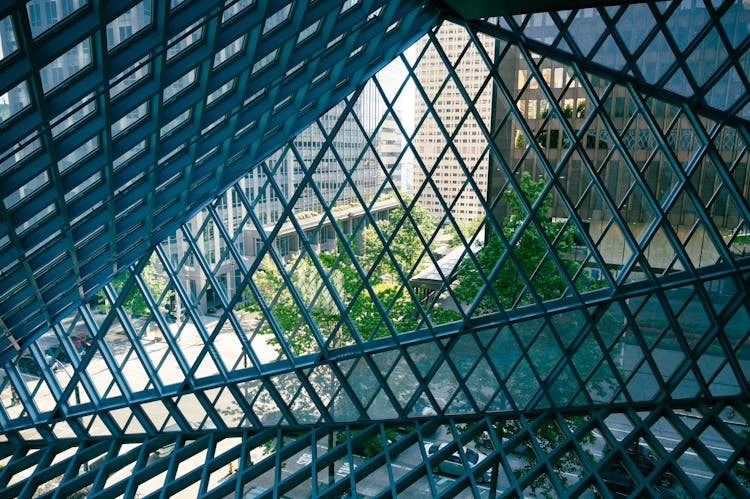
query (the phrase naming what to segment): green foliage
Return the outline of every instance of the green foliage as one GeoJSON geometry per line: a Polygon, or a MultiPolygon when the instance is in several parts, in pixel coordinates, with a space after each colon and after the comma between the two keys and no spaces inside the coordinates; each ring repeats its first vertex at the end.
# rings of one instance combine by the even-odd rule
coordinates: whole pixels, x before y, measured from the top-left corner
{"type": "MultiPolygon", "coordinates": [[[[733,466],[733,471],[740,480],[744,487],[750,488],[750,467],[748,464],[749,459],[746,457],[742,459],[742,463],[739,462],[733,466]]],[[[749,432],[746,430],[742,430],[739,434],[742,439],[747,439],[749,432]]]]}
{"type": "MultiPolygon", "coordinates": [[[[300,355],[317,350],[317,344],[309,326],[302,316],[301,311],[277,267],[269,255],[266,255],[253,279],[264,300],[294,354],[300,355]]],[[[322,280],[309,257],[303,259],[298,263],[291,276],[292,283],[304,304],[309,306],[308,310],[321,331],[330,330],[336,322],[337,310],[331,299],[316,298],[316,294],[322,285],[322,280]]],[[[265,322],[260,333],[271,334],[272,330],[268,322],[265,322]]],[[[285,271],[290,273],[294,267],[291,263],[285,271]]]]}
{"type": "Polygon", "coordinates": [[[525,147],[526,143],[525,136],[519,131],[516,136],[515,144],[515,148],[519,149],[523,149],[525,147]]]}
{"type": "MultiPolygon", "coordinates": [[[[349,308],[347,316],[362,339],[367,340],[390,335],[391,331],[385,321],[389,319],[396,332],[412,331],[418,326],[420,318],[415,302],[401,283],[397,265],[408,275],[416,267],[424,246],[419,239],[418,230],[428,238],[436,228],[434,222],[426,209],[416,204],[412,213],[413,222],[407,218],[402,221],[404,214],[403,208],[394,209],[387,220],[379,222],[379,229],[388,237],[393,233],[393,238],[389,246],[395,258],[395,263],[386,257],[375,263],[383,249],[383,243],[372,228],[364,231],[364,249],[359,261],[368,275],[366,285],[348,253],[340,246],[336,252],[324,252],[318,255],[320,263],[334,291],[343,304],[349,308]]],[[[305,256],[293,267],[291,263],[283,269],[324,339],[334,348],[352,344],[354,340],[346,322],[340,320],[340,312],[336,306],[310,256],[305,256]],[[327,337],[335,330],[337,335],[329,341],[327,337]]],[[[253,279],[294,354],[300,355],[318,350],[314,336],[279,269],[267,255],[253,279]]],[[[431,322],[438,324],[458,320],[461,316],[456,312],[435,306],[430,313],[431,322]]],[[[259,331],[266,334],[273,333],[270,325],[266,321],[259,331]]]]}
{"type": "MultiPolygon", "coordinates": [[[[380,432],[367,439],[360,441],[355,438],[362,430],[354,429],[350,431],[350,439],[352,443],[352,452],[366,459],[370,459],[383,451],[385,448],[380,432]]],[[[389,444],[395,441],[398,437],[398,433],[396,429],[392,428],[385,428],[385,436],[389,444]]],[[[336,442],[342,442],[346,440],[346,436],[345,432],[338,432],[336,435],[336,442]]]]}
{"type": "MultiPolygon", "coordinates": [[[[424,247],[418,234],[422,234],[425,240],[433,234],[436,228],[434,220],[427,209],[415,203],[410,213],[411,218],[405,216],[405,209],[400,205],[391,211],[387,220],[378,222],[378,227],[386,239],[393,235],[389,248],[395,259],[395,264],[385,253],[378,264],[378,276],[386,275],[396,279],[398,275],[396,265],[408,275],[419,262],[424,247]]],[[[369,227],[364,231],[364,238],[365,242],[361,259],[364,266],[368,268],[376,262],[383,250],[383,244],[373,228],[369,227]]],[[[407,204],[410,200],[404,200],[407,204]]]]}
{"type": "MultiPolygon", "coordinates": [[[[463,234],[465,241],[470,241],[472,237],[476,234],[482,224],[483,220],[478,217],[469,221],[463,220],[457,220],[458,229],[463,234]]],[[[445,229],[446,233],[450,235],[450,239],[448,243],[451,248],[457,247],[462,244],[454,226],[450,225],[445,229]]]]}
{"type": "MultiPolygon", "coordinates": [[[[559,268],[548,255],[545,243],[536,226],[529,224],[513,248],[513,252],[520,265],[520,271],[526,276],[533,276],[530,283],[542,301],[561,297],[568,288],[559,268]]],[[[476,256],[482,276],[470,258],[463,259],[457,270],[456,296],[466,303],[470,303],[477,295],[488,275],[507,249],[497,234],[493,234],[476,256]]],[[[572,251],[575,231],[572,226],[564,227],[564,222],[553,221],[550,215],[552,198],[547,196],[538,209],[536,217],[543,232],[549,241],[555,241],[553,249],[560,258],[563,267],[569,276],[575,272],[576,262],[564,256],[572,251]]],[[[507,259],[491,282],[491,287],[502,308],[509,309],[515,305],[533,303],[535,299],[528,291],[524,292],[525,284],[512,260],[507,259]]],[[[527,216],[520,199],[512,190],[504,195],[509,210],[502,227],[504,236],[509,239],[517,232],[527,216]]],[[[519,179],[520,189],[528,203],[532,204],[537,199],[545,185],[544,178],[534,181],[528,172],[524,172],[519,179]]],[[[477,311],[481,313],[496,311],[498,307],[488,291],[478,305],[477,311]]],[[[588,290],[596,285],[585,279],[578,279],[579,292],[588,290]]]]}
{"type": "MultiPolygon", "coordinates": [[[[140,291],[136,284],[133,284],[123,302],[124,309],[133,317],[141,317],[149,314],[150,310],[143,295],[140,291]]],[[[167,286],[167,279],[157,274],[152,263],[150,262],[144,266],[141,276],[145,284],[155,301],[158,301],[165,290],[167,286]]],[[[126,271],[121,273],[114,277],[110,283],[116,292],[120,294],[131,272],[126,271]]],[[[105,297],[104,292],[100,290],[95,296],[95,301],[100,304],[100,308],[105,312],[109,310],[110,306],[105,297]]],[[[161,306],[162,312],[166,312],[173,292],[169,291],[161,302],[161,306]]]]}
{"type": "Polygon", "coordinates": [[[579,118],[584,118],[586,114],[586,100],[582,100],[578,102],[576,109],[576,117],[579,118]]]}

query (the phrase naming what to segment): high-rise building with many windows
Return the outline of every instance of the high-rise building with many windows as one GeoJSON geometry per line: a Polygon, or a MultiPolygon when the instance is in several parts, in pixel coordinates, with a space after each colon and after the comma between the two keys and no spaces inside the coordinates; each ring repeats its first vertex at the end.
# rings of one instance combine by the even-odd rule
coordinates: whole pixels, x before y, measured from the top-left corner
{"type": "Polygon", "coordinates": [[[485,81],[486,58],[494,57],[494,46],[484,47],[479,50],[467,44],[470,36],[463,27],[446,23],[434,34],[432,39],[424,37],[416,45],[420,59],[415,72],[420,97],[415,99],[415,119],[419,131],[413,143],[422,162],[414,166],[414,184],[425,188],[420,202],[429,209],[434,216],[441,217],[447,209],[459,220],[470,221],[483,218],[484,214],[482,199],[486,195],[489,157],[480,127],[489,123],[492,106],[492,89],[485,81]],[[468,172],[476,181],[475,189],[464,187],[468,172]],[[467,97],[476,105],[473,111],[463,105],[467,97]],[[449,65],[455,72],[455,78],[448,69],[449,65]]]}

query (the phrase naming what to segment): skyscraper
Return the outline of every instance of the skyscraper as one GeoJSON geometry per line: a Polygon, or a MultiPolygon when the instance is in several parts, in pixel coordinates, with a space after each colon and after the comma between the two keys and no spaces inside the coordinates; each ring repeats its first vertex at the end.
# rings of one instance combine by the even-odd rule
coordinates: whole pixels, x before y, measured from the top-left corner
{"type": "MultiPolygon", "coordinates": [[[[424,186],[418,201],[438,219],[442,219],[447,210],[458,220],[469,221],[484,218],[485,212],[480,199],[486,196],[489,155],[479,126],[488,127],[492,108],[492,87],[485,82],[487,63],[479,52],[468,45],[469,35],[462,27],[445,22],[434,35],[439,44],[434,43],[431,38],[423,37],[417,44],[417,53],[420,58],[415,71],[419,85],[415,102],[415,124],[418,130],[414,143],[420,161],[414,164],[414,186],[424,186]],[[464,95],[475,101],[475,115],[463,107],[464,95]],[[476,188],[464,186],[469,171],[476,182],[476,188]],[[452,66],[457,76],[452,76],[446,70],[446,63],[452,66]]],[[[493,58],[492,44],[486,57],[493,58]]]]}

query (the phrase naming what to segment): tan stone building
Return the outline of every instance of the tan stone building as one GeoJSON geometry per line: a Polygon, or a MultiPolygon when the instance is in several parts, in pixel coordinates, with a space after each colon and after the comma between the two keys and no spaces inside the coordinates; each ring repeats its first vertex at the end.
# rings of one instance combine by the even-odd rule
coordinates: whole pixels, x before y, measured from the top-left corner
{"type": "MultiPolygon", "coordinates": [[[[415,128],[417,132],[413,141],[417,154],[414,164],[414,186],[422,186],[428,176],[432,182],[424,184],[424,190],[415,192],[420,204],[429,209],[432,214],[442,221],[447,207],[456,220],[468,221],[484,216],[485,211],[480,202],[487,192],[488,151],[486,142],[480,128],[480,121],[489,128],[492,103],[492,87],[484,84],[488,69],[482,56],[473,43],[468,45],[469,39],[466,29],[445,22],[436,34],[443,50],[437,50],[426,36],[417,43],[418,62],[416,68],[417,78],[421,85],[415,96],[415,128]],[[445,68],[444,57],[454,67],[463,85],[460,89],[445,68]],[[475,101],[478,117],[468,112],[463,92],[475,101]],[[464,186],[467,172],[473,172],[476,189],[469,185],[464,186]],[[428,103],[425,99],[430,101],[440,120],[436,120],[428,111],[428,103]],[[437,124],[442,121],[445,131],[437,124]],[[461,150],[460,156],[454,153],[461,150]]],[[[491,49],[493,45],[485,44],[484,50],[491,49]]],[[[490,60],[494,54],[488,53],[490,60]]]]}

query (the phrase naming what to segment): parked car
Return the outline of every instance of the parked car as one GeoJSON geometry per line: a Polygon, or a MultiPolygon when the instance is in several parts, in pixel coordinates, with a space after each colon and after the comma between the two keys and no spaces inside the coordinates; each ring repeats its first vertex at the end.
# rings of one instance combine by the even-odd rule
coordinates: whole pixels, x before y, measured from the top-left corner
{"type": "Polygon", "coordinates": [[[93,338],[86,332],[74,332],[69,335],[69,338],[74,347],[80,352],[81,352],[90,346],[93,340],[93,338]]]}
{"type": "Polygon", "coordinates": [[[25,352],[16,360],[15,364],[20,374],[23,374],[36,377],[39,377],[43,374],[39,366],[29,352],[25,352]]]}
{"type": "MultiPolygon", "coordinates": [[[[630,495],[636,486],[634,481],[620,460],[616,460],[605,470],[600,474],[609,492],[615,497],[626,497],[630,495]]],[[[626,449],[626,453],[629,459],[636,465],[638,469],[644,476],[648,476],[657,466],[657,457],[648,448],[641,446],[637,442],[630,448],[626,449]]],[[[665,470],[653,487],[660,493],[660,497],[673,497],[673,493],[669,489],[674,483],[674,477],[671,472],[665,470]]],[[[605,452],[609,452],[609,447],[608,445],[605,452]]]]}
{"type": "MultiPolygon", "coordinates": [[[[461,458],[461,455],[457,449],[433,467],[433,472],[456,476],[460,476],[464,474],[466,469],[461,458]]],[[[468,467],[473,468],[483,461],[488,456],[472,448],[468,447],[464,447],[463,452],[466,457],[468,467]]],[[[443,448],[449,444],[445,443],[426,443],[425,448],[427,456],[430,457],[438,452],[443,448]]],[[[483,483],[489,482],[490,478],[489,470],[475,477],[478,483],[483,483]]]]}

